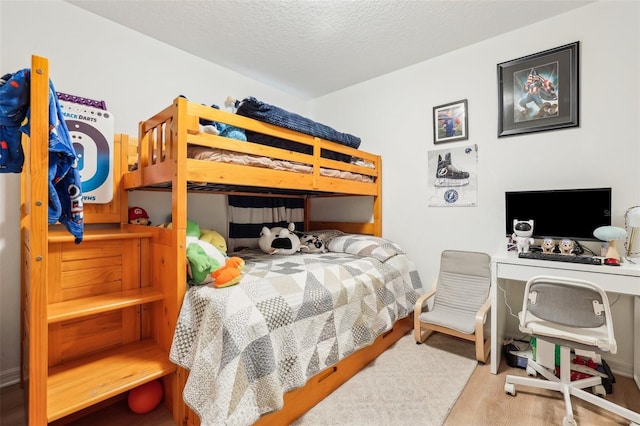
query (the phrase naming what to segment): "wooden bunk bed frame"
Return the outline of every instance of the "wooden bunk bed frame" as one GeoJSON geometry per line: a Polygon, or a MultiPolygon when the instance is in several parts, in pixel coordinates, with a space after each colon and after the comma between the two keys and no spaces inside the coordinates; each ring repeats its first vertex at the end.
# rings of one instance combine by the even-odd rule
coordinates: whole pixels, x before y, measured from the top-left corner
{"type": "MultiPolygon", "coordinates": [[[[34,55],[32,59],[31,94],[31,138],[22,137],[26,160],[21,180],[22,332],[22,381],[26,392],[29,425],[41,425],[81,413],[124,396],[126,391],[149,381],[162,378],[165,392],[164,402],[177,425],[199,425],[199,420],[181,399],[188,371],[170,362],[168,357],[179,312],[187,286],[185,278],[186,258],[187,193],[194,190],[226,194],[302,197],[305,201],[305,229],[339,229],[345,232],[381,236],[381,158],[375,155],[247,118],[193,103],[182,98],[149,119],[140,123],[138,141],[125,135],[116,135],[114,147],[114,197],[109,204],[85,204],[85,230],[83,243],[75,245],[72,236],[56,225],[47,225],[48,119],[48,60],[34,55]],[[171,190],[172,229],[128,224],[128,192],[135,190],[171,190]],[[309,214],[313,197],[338,197],[367,196],[373,198],[373,221],[364,223],[312,221],[309,214]],[[241,153],[281,159],[311,165],[314,171],[308,174],[212,162],[187,158],[188,144],[212,147],[241,153]],[[311,155],[200,133],[200,117],[312,146],[311,155]],[[371,176],[371,183],[324,177],[320,173],[321,167],[371,176]],[[368,167],[322,158],[321,148],[356,157],[374,165],[368,167]],[[74,336],[89,334],[87,349],[71,349],[74,336]],[[73,285],[86,285],[84,293],[65,292],[61,285],[71,278],[73,285]],[[101,261],[105,246],[111,247],[114,262],[108,265],[101,261]],[[97,332],[99,321],[108,322],[109,331],[97,332]],[[96,270],[86,270],[87,262],[96,270]],[[102,290],[107,280],[109,291],[102,290]]],[[[412,318],[404,318],[374,342],[311,378],[305,386],[284,395],[284,409],[261,417],[256,424],[289,424],[331,393],[413,328],[412,318]]]]}
{"type": "MultiPolygon", "coordinates": [[[[303,197],[305,201],[305,230],[339,229],[345,232],[382,236],[381,157],[376,155],[248,118],[190,102],[183,98],[177,98],[171,105],[149,119],[140,123],[137,169],[122,176],[124,190],[154,189],[165,186],[171,187],[172,221],[173,230],[156,229],[157,238],[152,238],[153,265],[171,266],[164,269],[154,267],[152,280],[167,280],[161,287],[175,286],[175,293],[168,298],[176,302],[168,308],[166,319],[167,337],[172,335],[186,288],[184,273],[186,266],[186,235],[188,182],[199,182],[198,192],[209,190],[220,193],[247,194],[262,196],[282,195],[303,197]],[[373,222],[322,222],[310,220],[311,201],[312,197],[340,197],[345,196],[370,196],[373,200],[373,222]],[[211,162],[187,158],[187,147],[190,144],[308,164],[314,168],[310,175],[293,172],[211,162]],[[311,146],[314,153],[310,155],[199,132],[200,118],[230,125],[311,146]],[[371,183],[357,182],[320,176],[320,167],[371,176],[371,183]],[[320,154],[323,149],[359,158],[373,165],[368,167],[323,158],[320,154]]],[[[257,424],[290,424],[372,361],[412,328],[411,317],[397,322],[392,329],[378,338],[373,345],[360,350],[310,379],[305,386],[285,394],[283,409],[261,417],[257,424]]],[[[176,424],[198,425],[199,420],[193,411],[182,402],[180,396],[189,372],[179,367],[172,409],[176,424]]]]}

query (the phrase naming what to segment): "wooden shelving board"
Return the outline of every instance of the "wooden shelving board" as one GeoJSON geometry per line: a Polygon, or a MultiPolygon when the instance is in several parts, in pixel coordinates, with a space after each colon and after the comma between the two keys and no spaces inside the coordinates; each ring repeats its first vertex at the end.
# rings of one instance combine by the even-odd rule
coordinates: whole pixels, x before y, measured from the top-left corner
{"type": "Polygon", "coordinates": [[[155,379],[162,377],[175,371],[177,366],[170,361],[167,353],[160,348],[157,344],[149,340],[143,340],[104,351],[70,362],[50,368],[47,383],[47,414],[48,422],[54,421],[155,379]]]}
{"type": "Polygon", "coordinates": [[[47,318],[49,324],[69,320],[86,316],[120,309],[145,303],[155,302],[164,299],[163,293],[151,287],[147,287],[136,289],[71,300],[55,303],[48,305],[47,318]]]}
{"type": "MultiPolygon", "coordinates": [[[[153,233],[144,231],[140,232],[134,232],[126,230],[123,230],[117,227],[107,227],[100,229],[93,229],[85,228],[85,231],[83,235],[83,241],[102,241],[118,239],[137,238],[150,238],[153,233]]],[[[48,242],[53,243],[57,243],[74,242],[74,237],[70,233],[63,230],[50,230],[48,234],[48,242]]]]}

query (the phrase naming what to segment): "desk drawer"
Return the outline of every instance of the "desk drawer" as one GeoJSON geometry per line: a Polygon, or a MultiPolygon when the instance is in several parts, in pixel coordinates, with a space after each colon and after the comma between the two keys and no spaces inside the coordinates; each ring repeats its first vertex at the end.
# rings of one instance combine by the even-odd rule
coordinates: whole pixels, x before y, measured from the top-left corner
{"type": "Polygon", "coordinates": [[[539,266],[531,265],[500,263],[495,264],[497,278],[522,281],[526,281],[537,275],[546,275],[579,279],[590,281],[602,287],[605,291],[623,294],[629,294],[636,295],[640,294],[640,277],[636,276],[616,274],[612,269],[613,267],[603,265],[601,266],[575,264],[558,262],[558,267],[549,267],[550,262],[545,262],[545,264],[539,266]]]}

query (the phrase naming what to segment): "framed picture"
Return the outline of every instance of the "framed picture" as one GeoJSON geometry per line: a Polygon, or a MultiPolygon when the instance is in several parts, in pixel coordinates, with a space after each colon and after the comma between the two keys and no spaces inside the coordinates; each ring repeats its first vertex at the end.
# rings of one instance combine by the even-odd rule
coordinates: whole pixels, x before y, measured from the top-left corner
{"type": "Polygon", "coordinates": [[[520,134],[579,126],[579,74],[578,70],[579,42],[569,44],[502,63],[497,65],[499,97],[499,114],[498,137],[510,136],[520,134]]]}
{"type": "Polygon", "coordinates": [[[434,144],[464,140],[468,140],[468,126],[467,99],[435,107],[434,106],[433,111],[434,144]]]}

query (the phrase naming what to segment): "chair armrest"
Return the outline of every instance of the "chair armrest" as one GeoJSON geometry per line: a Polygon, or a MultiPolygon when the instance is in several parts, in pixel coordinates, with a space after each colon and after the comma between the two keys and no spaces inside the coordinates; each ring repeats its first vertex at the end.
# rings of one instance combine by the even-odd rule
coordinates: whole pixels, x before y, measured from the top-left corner
{"type": "Polygon", "coordinates": [[[414,318],[418,318],[422,312],[422,310],[426,301],[435,295],[436,292],[437,282],[435,279],[431,290],[418,298],[414,306],[414,318]]]}
{"type": "Polygon", "coordinates": [[[481,327],[485,323],[487,314],[491,308],[491,301],[490,296],[478,310],[475,317],[476,329],[477,331],[478,327],[481,327]]]}

